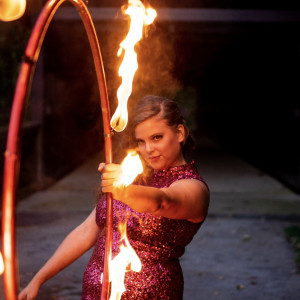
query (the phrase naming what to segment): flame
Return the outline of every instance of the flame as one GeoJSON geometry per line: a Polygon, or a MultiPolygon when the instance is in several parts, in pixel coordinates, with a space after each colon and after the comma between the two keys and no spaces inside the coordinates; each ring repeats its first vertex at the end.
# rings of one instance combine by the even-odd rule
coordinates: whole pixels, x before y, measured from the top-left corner
{"type": "Polygon", "coordinates": [[[3,21],[12,21],[22,17],[25,11],[26,5],[26,0],[0,0],[0,20],[3,21]]]}
{"type": "Polygon", "coordinates": [[[111,119],[110,126],[116,131],[121,132],[126,126],[128,121],[127,102],[132,90],[132,84],[135,73],[138,68],[137,55],[134,50],[135,44],[143,37],[143,25],[150,25],[154,20],[157,14],[155,10],[151,8],[146,9],[141,1],[137,0],[129,0],[127,8],[123,13],[130,17],[130,26],[128,34],[125,39],[121,43],[117,55],[120,56],[124,52],[123,60],[119,69],[119,75],[122,79],[122,82],[117,92],[118,106],[114,114],[111,119]]]}
{"type": "Polygon", "coordinates": [[[130,244],[129,240],[128,240],[126,232],[127,222],[119,224],[119,230],[121,234],[120,245],[120,251],[116,257],[112,261],[110,265],[110,274],[111,290],[111,294],[109,300],[119,300],[126,289],[124,284],[125,272],[131,270],[137,272],[141,270],[142,266],[141,262],[139,258],[130,244]]]}
{"type": "Polygon", "coordinates": [[[143,166],[139,156],[134,150],[130,150],[127,155],[122,162],[121,165],[122,174],[121,175],[117,182],[115,182],[115,185],[118,186],[124,185],[127,186],[131,184],[133,182],[137,175],[141,174],[143,171],[143,166]]]}
{"type": "MultiPolygon", "coordinates": [[[[136,272],[140,271],[142,266],[141,262],[139,258],[130,244],[126,232],[127,222],[123,223],[119,223],[119,231],[121,235],[120,244],[120,251],[116,257],[111,261],[110,266],[110,271],[109,280],[111,283],[111,292],[109,300],[119,300],[126,289],[124,283],[125,275],[126,271],[131,270],[136,272]]],[[[136,176],[143,172],[143,166],[138,154],[134,150],[130,150],[124,159],[121,164],[122,173],[116,185],[123,185],[127,186],[132,183],[136,176]]]]}
{"type": "Polygon", "coordinates": [[[0,276],[4,271],[4,265],[3,258],[1,252],[0,253],[0,276]]]}

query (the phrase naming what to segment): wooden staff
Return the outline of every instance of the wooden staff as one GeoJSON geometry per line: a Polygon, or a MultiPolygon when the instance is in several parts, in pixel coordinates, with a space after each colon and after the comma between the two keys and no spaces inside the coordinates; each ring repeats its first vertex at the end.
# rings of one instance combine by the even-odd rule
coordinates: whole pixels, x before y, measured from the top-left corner
{"type": "MultiPolygon", "coordinates": [[[[37,21],[29,39],[19,74],[14,97],[9,126],[6,151],[5,156],[3,188],[2,229],[2,245],[4,264],[5,268],[4,275],[4,290],[6,299],[12,300],[16,300],[18,291],[15,240],[15,215],[17,182],[19,178],[19,174],[21,150],[21,133],[23,120],[28,94],[30,90],[33,75],[35,67],[46,32],[55,13],[62,3],[67,1],[72,3],[76,8],[80,15],[88,36],[89,41],[94,61],[99,89],[103,123],[105,150],[105,157],[106,163],[112,163],[112,144],[110,122],[110,114],[107,90],[102,58],[100,51],[100,47],[92,20],[86,6],[82,0],[50,0],[45,5],[37,21]]],[[[112,238],[112,194],[107,194],[107,211],[106,234],[105,257],[101,300],[107,300],[109,291],[109,263],[111,258],[112,238]]]]}

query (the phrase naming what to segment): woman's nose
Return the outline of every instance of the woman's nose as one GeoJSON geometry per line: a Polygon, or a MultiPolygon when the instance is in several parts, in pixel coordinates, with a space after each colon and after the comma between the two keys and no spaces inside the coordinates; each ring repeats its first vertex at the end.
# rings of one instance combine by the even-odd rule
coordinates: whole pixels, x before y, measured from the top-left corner
{"type": "Polygon", "coordinates": [[[152,144],[150,143],[146,143],[145,148],[146,148],[146,152],[149,153],[153,150],[152,144]]]}

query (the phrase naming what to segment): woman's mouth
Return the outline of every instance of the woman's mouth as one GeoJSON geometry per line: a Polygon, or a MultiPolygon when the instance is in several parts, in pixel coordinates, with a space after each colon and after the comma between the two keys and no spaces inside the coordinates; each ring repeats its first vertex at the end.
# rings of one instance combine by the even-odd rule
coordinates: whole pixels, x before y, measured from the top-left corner
{"type": "Polygon", "coordinates": [[[160,156],[158,155],[156,156],[152,156],[148,157],[148,160],[153,163],[154,162],[156,162],[158,160],[160,156]]]}

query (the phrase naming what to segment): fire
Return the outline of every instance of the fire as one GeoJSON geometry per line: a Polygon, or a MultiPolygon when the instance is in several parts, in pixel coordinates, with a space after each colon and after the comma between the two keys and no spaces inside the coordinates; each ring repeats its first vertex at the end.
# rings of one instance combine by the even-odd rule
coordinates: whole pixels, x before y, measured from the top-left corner
{"type": "Polygon", "coordinates": [[[3,21],[12,21],[22,17],[25,11],[26,5],[26,0],[0,0],[0,20],[3,21]]]}
{"type": "Polygon", "coordinates": [[[127,102],[132,90],[132,84],[135,73],[138,68],[137,55],[134,49],[135,45],[143,37],[143,27],[151,24],[154,20],[157,14],[155,10],[151,8],[145,8],[142,2],[138,0],[129,0],[127,8],[123,12],[130,17],[130,26],[128,34],[125,39],[121,43],[118,52],[118,57],[124,52],[123,60],[119,69],[119,75],[122,79],[122,82],[117,92],[118,106],[114,114],[111,119],[110,126],[116,131],[121,132],[126,126],[128,121],[127,102]]]}
{"type": "MultiPolygon", "coordinates": [[[[139,258],[130,244],[126,232],[127,222],[123,223],[119,223],[119,231],[121,235],[120,244],[120,251],[116,257],[111,261],[110,266],[109,280],[111,283],[111,292],[109,300],[119,300],[126,289],[124,283],[125,275],[126,271],[133,270],[131,271],[139,272],[142,266],[141,262],[139,258]]],[[[121,164],[122,173],[117,183],[118,186],[123,185],[127,186],[132,183],[136,176],[143,172],[143,166],[138,154],[133,150],[128,152],[128,155],[126,156],[121,164]]]]}
{"type": "Polygon", "coordinates": [[[0,253],[0,276],[4,271],[4,264],[1,252],[0,253]]]}
{"type": "Polygon", "coordinates": [[[109,300],[119,300],[126,289],[124,284],[125,272],[131,270],[137,272],[141,270],[142,266],[141,262],[139,258],[130,244],[126,234],[126,230],[127,222],[123,224],[119,224],[119,230],[121,234],[120,244],[120,251],[116,257],[112,261],[110,265],[110,274],[111,290],[111,294],[109,300]]]}
{"type": "Polygon", "coordinates": [[[121,165],[122,174],[118,180],[115,184],[116,186],[120,186],[122,185],[127,186],[131,184],[133,182],[137,175],[141,174],[143,171],[143,166],[138,154],[134,150],[130,150],[127,155],[122,162],[121,165]]]}

